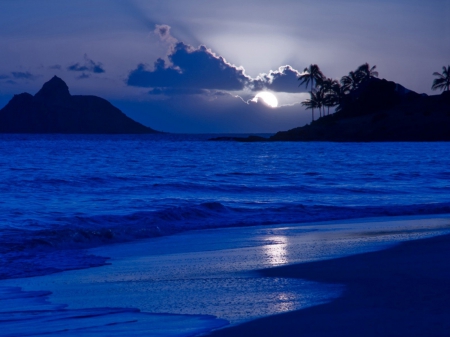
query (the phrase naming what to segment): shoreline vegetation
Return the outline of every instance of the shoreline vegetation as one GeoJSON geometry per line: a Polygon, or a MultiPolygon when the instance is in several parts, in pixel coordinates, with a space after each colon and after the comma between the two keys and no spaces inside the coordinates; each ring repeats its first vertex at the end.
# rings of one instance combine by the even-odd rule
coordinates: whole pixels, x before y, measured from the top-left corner
{"type": "Polygon", "coordinates": [[[314,336],[318,337],[343,336],[446,336],[450,328],[450,275],[449,254],[450,234],[407,242],[385,250],[354,255],[340,258],[260,270],[261,275],[267,277],[278,277],[299,278],[318,282],[345,285],[346,289],[343,296],[328,303],[300,310],[263,318],[215,331],[208,335],[213,337],[242,336],[314,336]]]}
{"type": "Polygon", "coordinates": [[[339,81],[325,77],[317,65],[310,65],[299,78],[301,84],[310,85],[310,97],[301,104],[312,111],[312,120],[310,124],[285,131],[281,131],[268,138],[258,136],[238,137],[220,137],[209,139],[216,141],[262,142],[267,141],[330,141],[353,142],[382,141],[450,141],[450,67],[443,67],[442,73],[434,72],[433,90],[444,90],[440,95],[433,95],[419,94],[406,88],[399,84],[385,79],[378,79],[378,72],[374,70],[376,66],[371,67],[366,63],[343,77],[339,81]],[[315,120],[314,110],[319,111],[319,118],[315,120]],[[335,112],[330,114],[330,108],[335,108],[335,112]]]}

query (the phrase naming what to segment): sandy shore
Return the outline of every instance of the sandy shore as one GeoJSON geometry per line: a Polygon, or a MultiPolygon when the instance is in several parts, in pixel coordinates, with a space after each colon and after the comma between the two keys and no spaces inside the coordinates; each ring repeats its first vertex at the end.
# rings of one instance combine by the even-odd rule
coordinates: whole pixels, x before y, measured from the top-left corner
{"type": "Polygon", "coordinates": [[[449,336],[450,330],[450,234],[436,237],[407,242],[386,250],[328,260],[260,270],[262,276],[300,278],[319,282],[344,284],[346,288],[343,296],[329,303],[305,309],[259,319],[236,326],[213,332],[210,336],[344,336],[348,337],[355,336],[449,336]]]}
{"type": "Polygon", "coordinates": [[[4,315],[18,315],[28,319],[14,322],[7,318],[0,327],[4,332],[6,323],[14,330],[11,336],[24,335],[16,331],[31,327],[53,333],[62,326],[74,329],[100,329],[102,336],[120,335],[119,323],[136,335],[167,336],[195,335],[231,323],[230,327],[213,334],[225,336],[411,336],[448,336],[450,316],[446,306],[450,299],[449,246],[450,214],[431,217],[397,217],[349,220],[338,222],[282,225],[192,231],[169,236],[89,249],[90,254],[110,257],[110,264],[101,267],[67,271],[43,276],[0,281],[0,303],[2,288],[8,299],[17,299],[13,307],[7,304],[2,307],[4,315]],[[103,314],[86,319],[74,321],[71,316],[99,311],[103,314]],[[45,315],[36,315],[36,302],[45,315]],[[47,293],[45,301],[37,295],[47,293]]]}

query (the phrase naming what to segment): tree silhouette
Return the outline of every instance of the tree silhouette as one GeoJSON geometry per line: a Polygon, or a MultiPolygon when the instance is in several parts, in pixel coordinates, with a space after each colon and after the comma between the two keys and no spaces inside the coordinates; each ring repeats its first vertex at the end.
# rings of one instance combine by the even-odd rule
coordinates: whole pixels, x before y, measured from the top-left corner
{"type": "Polygon", "coordinates": [[[365,64],[360,65],[355,72],[356,72],[357,76],[360,80],[360,83],[371,78],[372,77],[378,77],[379,74],[376,70],[375,72],[376,65],[372,67],[370,67],[368,63],[363,63],[365,64]]]}
{"type": "MultiPolygon", "coordinates": [[[[335,111],[342,109],[342,104],[344,104],[346,95],[347,95],[359,88],[361,84],[373,77],[378,77],[378,73],[375,66],[370,67],[369,63],[364,63],[358,67],[355,71],[350,71],[348,75],[342,77],[340,81],[325,77],[316,64],[312,64],[307,68],[305,68],[303,73],[299,77],[300,85],[305,84],[308,86],[311,82],[310,98],[301,103],[312,111],[312,119],[314,122],[314,109],[319,109],[320,117],[325,116],[325,107],[327,107],[327,115],[329,115],[330,107],[338,106],[335,111]],[[315,83],[315,90],[312,88],[315,83]]],[[[449,69],[444,69],[445,76],[438,74],[438,76],[448,78],[449,69]]],[[[435,81],[442,81],[437,84],[440,89],[440,83],[444,80],[438,79],[435,81]]],[[[444,87],[448,90],[449,84],[444,87]]]]}
{"type": "Polygon", "coordinates": [[[340,82],[342,86],[342,90],[344,94],[348,94],[352,91],[357,89],[360,83],[359,77],[356,72],[352,71],[350,71],[348,75],[341,78],[340,82]]]}
{"type": "Polygon", "coordinates": [[[433,73],[434,76],[438,76],[439,77],[433,80],[432,90],[436,90],[438,89],[446,91],[450,91],[450,65],[447,67],[443,66],[443,70],[442,74],[437,72],[433,73]]]}
{"type": "Polygon", "coordinates": [[[375,71],[376,66],[370,67],[368,63],[364,63],[358,67],[355,71],[351,71],[348,75],[341,78],[342,89],[344,94],[347,94],[355,90],[364,82],[369,79],[373,77],[378,77],[378,73],[379,72],[375,71]]]}
{"type": "Polygon", "coordinates": [[[333,107],[339,104],[341,95],[341,86],[337,80],[329,78],[327,78],[327,79],[323,81],[322,86],[324,90],[324,101],[323,105],[327,107],[327,115],[329,115],[330,106],[331,107],[333,107]]]}
{"type": "Polygon", "coordinates": [[[311,91],[310,93],[310,97],[311,98],[307,99],[301,103],[304,106],[306,106],[306,109],[311,109],[312,111],[312,121],[314,121],[314,109],[316,108],[320,109],[322,105],[322,103],[316,91],[311,91]]]}
{"type": "Polygon", "coordinates": [[[312,93],[315,95],[315,100],[316,100],[319,107],[320,117],[325,116],[325,111],[326,97],[327,93],[326,91],[326,87],[322,86],[317,87],[319,88],[312,93]],[[323,110],[323,115],[322,113],[323,110]]]}
{"type": "Polygon", "coordinates": [[[307,87],[310,82],[311,84],[311,90],[313,89],[313,85],[315,81],[317,87],[318,80],[319,81],[321,81],[324,77],[324,76],[320,69],[318,65],[314,64],[311,64],[310,66],[304,69],[303,73],[299,76],[298,80],[300,80],[301,81],[299,85],[306,84],[307,87]]]}

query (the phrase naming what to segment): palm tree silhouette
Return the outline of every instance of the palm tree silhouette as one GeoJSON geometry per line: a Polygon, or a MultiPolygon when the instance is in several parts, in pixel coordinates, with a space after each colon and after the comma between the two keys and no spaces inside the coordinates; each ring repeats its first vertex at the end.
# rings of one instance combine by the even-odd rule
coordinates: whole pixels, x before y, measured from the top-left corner
{"type": "Polygon", "coordinates": [[[332,80],[331,86],[330,89],[330,95],[329,95],[333,103],[331,106],[335,106],[340,104],[342,96],[342,88],[340,83],[336,80],[332,80]]]}
{"type": "Polygon", "coordinates": [[[317,102],[319,107],[320,117],[325,116],[325,112],[326,96],[327,94],[326,89],[324,86],[320,86],[314,93],[315,95],[315,99],[317,102]],[[322,112],[323,110],[323,114],[322,112]]]}
{"type": "Polygon", "coordinates": [[[355,72],[360,79],[360,82],[364,81],[371,78],[372,77],[378,77],[379,74],[376,70],[375,72],[376,65],[372,67],[370,67],[368,63],[363,63],[365,64],[360,65],[355,72]]]}
{"type": "Polygon", "coordinates": [[[311,84],[311,90],[313,89],[313,85],[315,81],[317,87],[318,80],[319,81],[321,81],[324,77],[324,76],[320,69],[318,65],[314,64],[310,64],[309,68],[305,68],[303,72],[299,77],[300,78],[297,79],[301,81],[299,85],[306,84],[307,87],[310,82],[311,84]]]}
{"type": "Polygon", "coordinates": [[[442,74],[437,72],[432,73],[434,76],[438,76],[439,77],[433,80],[432,90],[436,90],[438,89],[446,91],[450,91],[450,65],[447,67],[443,66],[443,70],[442,74]]]}
{"type": "Polygon", "coordinates": [[[306,110],[311,109],[312,111],[312,121],[314,121],[314,108],[316,107],[314,103],[314,102],[309,99],[307,99],[301,103],[304,106],[306,106],[306,110]]]}
{"type": "MultiPolygon", "coordinates": [[[[327,107],[328,111],[327,110],[327,115],[329,115],[329,111],[330,107],[336,106],[338,104],[340,95],[340,89],[341,87],[338,81],[334,79],[328,78],[326,78],[319,82],[320,87],[320,91],[323,91],[322,95],[323,97],[323,104],[324,108],[327,107]]],[[[324,114],[325,116],[325,111],[324,114]]]]}
{"type": "Polygon", "coordinates": [[[304,106],[306,106],[306,109],[311,109],[312,111],[312,121],[314,121],[314,110],[315,108],[319,108],[320,109],[322,105],[321,101],[316,91],[311,91],[310,93],[310,97],[311,98],[307,99],[301,103],[304,106]]]}
{"type": "Polygon", "coordinates": [[[342,86],[342,90],[344,94],[348,94],[352,91],[357,89],[360,83],[360,78],[356,72],[352,71],[350,71],[348,75],[341,78],[340,82],[342,86]]]}
{"type": "Polygon", "coordinates": [[[373,77],[378,77],[378,73],[379,72],[375,71],[376,66],[370,67],[368,63],[364,63],[358,67],[355,71],[351,71],[347,76],[343,76],[340,81],[342,85],[343,94],[347,94],[355,90],[364,82],[369,79],[373,77]]]}

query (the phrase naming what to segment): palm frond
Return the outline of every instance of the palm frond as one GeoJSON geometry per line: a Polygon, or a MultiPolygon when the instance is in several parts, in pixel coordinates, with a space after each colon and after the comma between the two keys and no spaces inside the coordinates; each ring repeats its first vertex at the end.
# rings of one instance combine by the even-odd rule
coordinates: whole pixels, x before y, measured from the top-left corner
{"type": "Polygon", "coordinates": [[[438,89],[446,91],[450,90],[450,66],[447,67],[443,66],[443,70],[442,74],[434,71],[433,75],[438,77],[433,80],[432,89],[432,90],[436,90],[438,89]]]}

